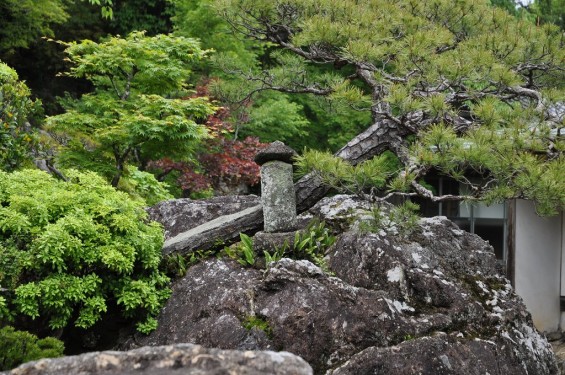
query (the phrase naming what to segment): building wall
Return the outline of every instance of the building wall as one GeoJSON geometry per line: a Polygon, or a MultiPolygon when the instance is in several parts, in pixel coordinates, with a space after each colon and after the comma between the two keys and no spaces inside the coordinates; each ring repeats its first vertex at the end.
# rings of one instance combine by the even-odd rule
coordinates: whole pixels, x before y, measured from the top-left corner
{"type": "Polygon", "coordinates": [[[532,202],[517,199],[515,209],[515,267],[514,272],[516,292],[522,297],[528,309],[531,313],[535,325],[541,332],[553,332],[559,330],[561,315],[560,308],[562,253],[563,240],[562,235],[562,215],[553,217],[545,218],[537,216],[532,202]]]}
{"type": "MultiPolygon", "coordinates": [[[[561,250],[562,255],[561,266],[561,299],[565,299],[565,213],[562,213],[561,216],[562,229],[561,230],[561,246],[562,252],[561,250]]],[[[565,331],[565,312],[561,312],[561,316],[560,329],[561,331],[565,331]]]]}

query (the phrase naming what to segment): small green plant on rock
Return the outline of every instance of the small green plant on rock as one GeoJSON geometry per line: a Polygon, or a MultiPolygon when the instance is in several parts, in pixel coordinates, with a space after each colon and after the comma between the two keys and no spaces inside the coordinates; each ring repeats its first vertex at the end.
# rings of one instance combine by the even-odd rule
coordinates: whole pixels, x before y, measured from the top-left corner
{"type": "Polygon", "coordinates": [[[248,265],[253,266],[255,263],[255,255],[253,247],[253,240],[247,235],[243,233],[240,233],[241,242],[238,248],[240,255],[238,262],[243,265],[248,265]]]}
{"type": "Polygon", "coordinates": [[[221,253],[223,255],[235,260],[244,266],[251,266],[255,265],[255,255],[253,245],[253,240],[247,235],[243,233],[240,233],[240,242],[236,244],[229,247],[225,247],[221,253]]]}
{"type": "Polygon", "coordinates": [[[275,249],[274,254],[265,254],[267,267],[271,262],[279,260],[286,256],[292,259],[305,259],[312,262],[327,272],[329,270],[324,258],[327,249],[335,243],[336,239],[331,233],[329,229],[326,227],[324,222],[314,219],[308,225],[304,230],[296,232],[292,246],[287,241],[282,247],[275,249]]]}
{"type": "Polygon", "coordinates": [[[188,268],[188,262],[182,254],[174,254],[170,255],[164,259],[165,267],[166,272],[168,276],[173,278],[180,277],[184,276],[188,268]]]}
{"type": "Polygon", "coordinates": [[[410,201],[406,201],[400,205],[391,207],[388,211],[383,210],[380,206],[376,205],[369,212],[369,216],[367,220],[363,220],[360,224],[360,230],[363,232],[369,232],[376,233],[382,230],[398,234],[402,237],[405,237],[412,233],[416,228],[418,224],[419,217],[417,213],[419,209],[418,205],[410,201]]]}
{"type": "Polygon", "coordinates": [[[255,315],[251,315],[246,317],[242,324],[245,329],[250,330],[256,328],[262,331],[266,334],[269,339],[272,339],[273,335],[273,331],[271,325],[270,327],[269,322],[262,318],[255,315]]]}
{"type": "Polygon", "coordinates": [[[205,259],[212,257],[216,253],[212,250],[204,250],[200,249],[190,253],[186,255],[179,254],[169,255],[165,260],[165,268],[168,276],[173,278],[182,277],[186,274],[186,272],[191,266],[196,264],[205,259]]]}
{"type": "Polygon", "coordinates": [[[418,222],[420,218],[418,214],[419,209],[419,205],[410,201],[405,201],[402,205],[395,206],[391,209],[390,216],[391,221],[397,224],[399,233],[403,236],[406,236],[410,234],[417,228],[418,222]]]}
{"type": "Polygon", "coordinates": [[[326,227],[324,222],[315,219],[311,221],[305,230],[297,233],[295,236],[294,245],[292,251],[293,258],[306,259],[311,261],[326,271],[329,270],[324,259],[325,253],[328,248],[335,243],[336,238],[331,234],[329,229],[326,227]]]}
{"type": "MultiPolygon", "coordinates": [[[[334,243],[336,239],[325,225],[325,223],[318,220],[312,220],[307,227],[303,230],[296,232],[292,246],[287,242],[282,246],[273,250],[272,252],[264,251],[265,264],[267,269],[271,263],[278,261],[285,257],[293,259],[306,259],[311,261],[327,272],[328,268],[325,262],[324,258],[326,250],[334,243]]],[[[235,260],[244,266],[256,266],[257,260],[253,244],[253,239],[244,233],[240,233],[240,237],[241,241],[237,244],[230,247],[225,247],[221,254],[226,256],[235,260]]]]}
{"type": "Polygon", "coordinates": [[[271,255],[268,251],[264,251],[265,263],[267,268],[269,267],[271,263],[281,260],[284,257],[285,253],[285,248],[283,247],[284,248],[279,248],[274,251],[271,255]]]}

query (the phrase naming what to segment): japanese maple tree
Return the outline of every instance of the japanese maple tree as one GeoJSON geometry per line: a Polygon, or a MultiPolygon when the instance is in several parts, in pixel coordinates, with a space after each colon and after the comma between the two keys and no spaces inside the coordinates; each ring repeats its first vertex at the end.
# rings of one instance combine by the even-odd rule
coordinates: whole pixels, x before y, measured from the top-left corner
{"type": "MultiPolygon", "coordinates": [[[[157,169],[161,171],[158,177],[161,180],[171,172],[176,171],[180,173],[177,182],[185,195],[192,193],[204,191],[211,188],[218,192],[224,186],[230,188],[236,187],[240,184],[251,186],[256,185],[260,179],[259,167],[253,160],[255,156],[266,144],[260,142],[258,138],[249,136],[240,140],[236,138],[232,125],[228,120],[229,116],[229,109],[221,108],[208,118],[205,125],[211,137],[204,141],[194,160],[190,162],[184,161],[176,161],[170,158],[164,158],[150,163],[149,168],[157,169]]],[[[208,88],[205,84],[196,88],[196,93],[192,98],[201,96],[208,97],[208,88]]]]}

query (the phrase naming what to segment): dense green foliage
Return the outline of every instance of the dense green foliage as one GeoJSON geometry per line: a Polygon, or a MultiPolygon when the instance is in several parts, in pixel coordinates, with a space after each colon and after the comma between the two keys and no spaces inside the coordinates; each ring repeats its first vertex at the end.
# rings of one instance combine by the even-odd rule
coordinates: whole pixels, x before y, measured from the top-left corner
{"type": "Polygon", "coordinates": [[[172,199],[175,197],[169,192],[169,186],[167,183],[158,181],[153,174],[140,170],[133,166],[129,166],[126,174],[122,178],[120,182],[120,190],[124,191],[134,198],[141,198],[147,205],[151,206],[165,200],[172,199]]]}
{"type": "Polygon", "coordinates": [[[123,1],[115,2],[112,8],[113,13],[111,21],[109,23],[112,33],[120,35],[126,35],[134,31],[146,31],[148,35],[166,34],[172,31],[172,25],[169,17],[173,0],[131,0],[123,1]]]}
{"type": "MultiPolygon", "coordinates": [[[[278,53],[271,44],[258,42],[236,33],[228,22],[222,18],[213,0],[173,0],[172,4],[175,35],[199,38],[204,48],[214,49],[212,63],[201,67],[202,73],[206,76],[213,94],[221,104],[230,108],[232,115],[229,120],[233,124],[235,138],[249,136],[258,137],[263,142],[282,141],[299,151],[306,147],[318,149],[330,149],[335,151],[364,128],[369,120],[369,114],[356,112],[350,108],[331,106],[326,102],[315,97],[275,91],[266,91],[269,87],[254,79],[263,67],[271,66],[278,61],[278,53]]],[[[282,74],[302,74],[299,72],[287,71],[282,74]]],[[[270,77],[262,77],[268,81],[270,77]]]]}
{"type": "Polygon", "coordinates": [[[536,24],[553,23],[565,31],[565,2],[561,0],[536,0],[524,2],[516,0],[491,0],[491,4],[502,8],[509,12],[509,13],[521,18],[526,19],[536,24]]]}
{"type": "MultiPolygon", "coordinates": [[[[241,66],[251,67],[257,64],[258,54],[263,49],[261,45],[234,33],[230,25],[217,13],[212,0],[170,0],[173,26],[175,35],[193,38],[197,38],[201,41],[203,48],[213,48],[217,53],[222,55],[226,58],[234,59],[238,61],[241,66]]],[[[203,67],[207,73],[211,72],[212,66],[208,65],[203,67]]]]}
{"type": "Polygon", "coordinates": [[[51,358],[63,356],[64,345],[61,341],[51,337],[40,339],[34,335],[24,331],[16,331],[13,327],[7,326],[0,329],[0,348],[3,348],[0,352],[0,371],[5,371],[16,367],[21,364],[26,362],[43,358],[51,358]]]}
{"type": "Polygon", "coordinates": [[[206,128],[199,123],[216,110],[205,97],[188,98],[184,83],[191,72],[191,64],[205,56],[206,52],[200,49],[198,42],[192,39],[162,35],[148,37],[137,31],[126,38],[111,38],[101,44],[86,40],[79,43],[65,43],[67,55],[73,64],[69,76],[85,78],[93,83],[96,91],[82,96],[79,100],[69,100],[66,104],[67,113],[47,118],[47,128],[58,134],[61,139],[59,163],[64,166],[89,169],[107,176],[113,186],[117,186],[128,164],[135,164],[143,169],[149,160],[167,156],[188,157],[198,141],[206,137],[206,128]]]}
{"type": "Polygon", "coordinates": [[[10,292],[0,298],[0,318],[11,320],[15,315],[26,316],[55,329],[72,325],[82,328],[89,328],[102,318],[110,305],[117,305],[124,316],[138,321],[138,331],[147,332],[156,327],[154,317],[170,294],[167,277],[159,271],[163,238],[161,226],[148,222],[141,203],[133,201],[124,193],[118,192],[96,174],[67,171],[70,182],[56,180],[43,172],[34,170],[10,173],[0,172],[0,286],[10,292]]]}
{"type": "MultiPolygon", "coordinates": [[[[69,16],[66,8],[80,0],[5,0],[0,3],[0,42],[0,54],[11,52],[17,48],[27,48],[40,38],[45,36],[49,37],[54,36],[53,27],[54,25],[63,23],[68,20],[69,16]]],[[[112,0],[88,0],[89,3],[99,7],[102,16],[106,18],[112,18],[113,13],[112,6],[112,0]]]]}
{"type": "Polygon", "coordinates": [[[536,21],[540,23],[552,23],[557,25],[563,30],[565,30],[565,2],[561,0],[535,0],[532,5],[527,8],[527,10],[533,13],[536,17],[536,21]]]}
{"type": "Polygon", "coordinates": [[[408,0],[324,1],[292,0],[286,1],[218,0],[218,4],[228,20],[246,35],[278,46],[277,65],[249,78],[252,82],[250,90],[268,89],[325,96],[336,103],[371,112],[373,125],[363,137],[372,153],[365,154],[361,159],[388,151],[394,153],[403,165],[401,173],[385,187],[403,196],[420,195],[435,201],[446,199],[485,199],[492,202],[512,198],[527,198],[537,201],[539,213],[553,214],[565,207],[564,155],[564,139],[559,129],[563,127],[563,114],[556,110],[565,98],[565,37],[560,29],[550,24],[539,26],[494,7],[487,1],[418,1],[408,0]],[[459,180],[471,193],[460,198],[436,196],[419,181],[432,169],[459,180]],[[484,178],[473,182],[464,175],[470,170],[484,178]],[[312,69],[313,64],[327,67],[326,71],[312,69]]]}
{"type": "Polygon", "coordinates": [[[297,174],[301,176],[311,172],[315,173],[321,178],[324,183],[338,191],[350,194],[362,194],[371,189],[384,189],[393,177],[397,176],[400,170],[400,164],[393,154],[389,153],[385,153],[358,164],[354,166],[337,157],[325,152],[311,150],[305,152],[296,158],[297,174]]]}
{"type": "Polygon", "coordinates": [[[62,23],[69,17],[65,11],[65,4],[64,0],[41,0],[37,1],[29,0],[5,0],[0,3],[0,37],[0,52],[8,51],[18,47],[28,47],[30,43],[42,36],[52,36],[52,32],[51,25],[55,23],[62,23]]]}
{"type": "Polygon", "coordinates": [[[25,162],[30,160],[30,152],[35,143],[36,138],[28,122],[35,113],[40,111],[40,102],[32,100],[30,90],[23,82],[19,81],[17,73],[12,69],[0,61],[0,170],[11,171],[21,167],[25,162]]]}

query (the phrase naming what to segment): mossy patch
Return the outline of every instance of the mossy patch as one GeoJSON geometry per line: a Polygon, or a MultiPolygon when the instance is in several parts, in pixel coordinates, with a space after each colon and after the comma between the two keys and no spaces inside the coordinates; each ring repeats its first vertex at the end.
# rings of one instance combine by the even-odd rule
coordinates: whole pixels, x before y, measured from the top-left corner
{"type": "Polygon", "coordinates": [[[256,316],[247,316],[242,322],[242,326],[248,330],[252,330],[253,328],[257,328],[265,333],[270,340],[273,336],[273,330],[268,321],[263,318],[256,316]]]}

